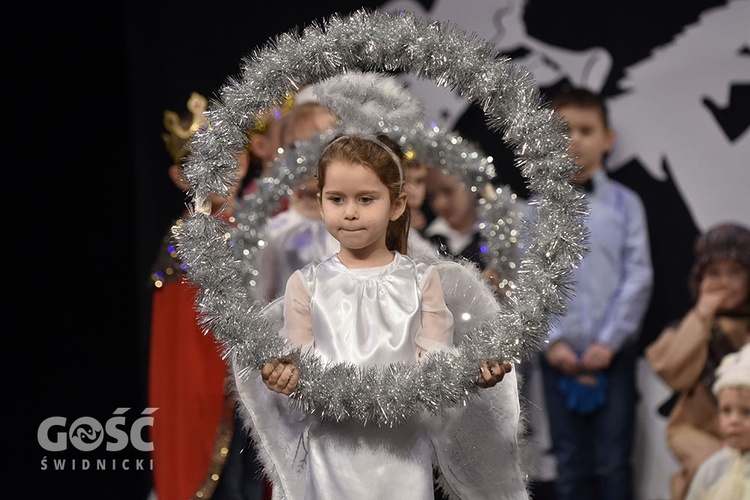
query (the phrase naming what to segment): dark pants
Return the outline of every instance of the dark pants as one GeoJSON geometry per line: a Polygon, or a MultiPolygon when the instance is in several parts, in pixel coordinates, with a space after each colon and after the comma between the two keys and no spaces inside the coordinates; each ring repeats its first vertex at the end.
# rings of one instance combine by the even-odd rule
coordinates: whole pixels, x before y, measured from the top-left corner
{"type": "Polygon", "coordinates": [[[552,443],[552,451],[557,461],[557,478],[555,488],[558,500],[587,500],[591,499],[632,500],[633,495],[631,454],[633,449],[636,405],[638,397],[635,378],[636,344],[627,344],[614,356],[611,366],[604,372],[608,386],[607,400],[604,405],[591,413],[582,415],[567,408],[565,399],[559,388],[562,373],[551,367],[541,354],[542,375],[552,443]]]}

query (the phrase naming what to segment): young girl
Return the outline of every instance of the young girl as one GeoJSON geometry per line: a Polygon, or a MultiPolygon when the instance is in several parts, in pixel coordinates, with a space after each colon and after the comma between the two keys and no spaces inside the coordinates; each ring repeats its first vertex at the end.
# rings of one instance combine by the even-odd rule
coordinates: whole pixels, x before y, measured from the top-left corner
{"type": "MultiPolygon", "coordinates": [[[[440,276],[434,266],[412,260],[406,254],[409,220],[402,165],[403,155],[398,145],[386,137],[342,135],[328,143],[318,163],[319,206],[327,229],[341,243],[339,252],[320,263],[311,264],[295,272],[288,281],[283,301],[283,331],[293,346],[313,350],[331,363],[348,362],[365,368],[397,363],[417,363],[435,351],[454,348],[454,317],[445,302],[440,276]]],[[[483,404],[472,399],[465,408],[446,409],[440,416],[418,415],[395,427],[379,427],[351,421],[331,422],[293,412],[283,396],[293,394],[301,375],[292,361],[272,360],[260,370],[266,394],[251,382],[239,383],[239,391],[247,410],[256,442],[263,451],[266,471],[274,481],[274,497],[294,499],[378,499],[387,498],[434,499],[433,466],[439,468],[442,486],[451,498],[528,498],[518,462],[516,433],[500,430],[514,413],[499,402],[483,404]]],[[[491,395],[503,390],[498,384],[513,367],[508,361],[499,363],[480,363],[476,383],[491,395]]]]}
{"type": "Polygon", "coordinates": [[[717,371],[717,379],[713,387],[713,392],[718,399],[719,417],[719,425],[725,445],[700,465],[691,483],[686,500],[731,499],[750,499],[750,344],[745,344],[738,353],[731,353],[724,357],[717,371]]]}

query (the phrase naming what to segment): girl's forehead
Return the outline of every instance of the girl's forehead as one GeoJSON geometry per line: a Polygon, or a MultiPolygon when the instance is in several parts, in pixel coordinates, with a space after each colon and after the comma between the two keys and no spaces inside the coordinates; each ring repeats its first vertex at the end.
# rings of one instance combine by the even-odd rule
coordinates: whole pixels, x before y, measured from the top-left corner
{"type": "Polygon", "coordinates": [[[341,162],[331,162],[326,169],[323,188],[325,190],[380,190],[386,188],[374,170],[367,166],[359,163],[341,162]]]}
{"type": "Polygon", "coordinates": [[[342,161],[332,161],[326,168],[326,181],[333,176],[333,177],[340,176],[345,178],[352,175],[363,176],[372,176],[377,178],[377,175],[373,169],[367,165],[356,162],[342,161]]]}
{"type": "Polygon", "coordinates": [[[361,163],[356,161],[344,160],[331,160],[328,165],[328,169],[333,167],[344,168],[370,168],[365,165],[361,163]]]}

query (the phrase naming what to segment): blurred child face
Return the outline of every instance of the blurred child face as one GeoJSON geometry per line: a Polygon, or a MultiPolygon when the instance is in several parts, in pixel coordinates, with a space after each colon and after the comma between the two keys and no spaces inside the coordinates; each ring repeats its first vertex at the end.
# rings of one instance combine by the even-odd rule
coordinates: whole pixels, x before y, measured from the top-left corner
{"type": "Polygon", "coordinates": [[[280,147],[286,149],[290,148],[298,141],[310,141],[317,135],[331,128],[335,125],[336,119],[327,108],[320,106],[314,113],[301,120],[295,120],[295,115],[293,111],[283,119],[289,122],[283,128],[280,135],[279,142],[280,147]]]}
{"type": "Polygon", "coordinates": [[[406,168],[405,177],[405,190],[407,194],[407,204],[415,209],[419,209],[423,204],[425,199],[427,186],[428,168],[425,164],[411,164],[406,168]]]}
{"type": "Polygon", "coordinates": [[[570,141],[569,153],[573,155],[575,163],[582,168],[576,177],[575,182],[584,184],[601,167],[605,156],[611,148],[614,142],[614,134],[612,130],[606,128],[603,119],[599,110],[595,108],[571,106],[565,106],[556,110],[567,122],[570,141]]]}
{"type": "Polygon", "coordinates": [[[728,387],[721,390],[718,396],[719,408],[719,423],[726,445],[743,452],[750,450],[750,390],[737,387],[728,387]]]}
{"type": "Polygon", "coordinates": [[[300,214],[309,219],[320,219],[320,209],[317,197],[319,191],[316,178],[312,176],[308,176],[303,184],[294,190],[291,200],[291,204],[300,214]]]}
{"type": "Polygon", "coordinates": [[[476,221],[476,199],[474,194],[461,182],[455,176],[444,174],[440,168],[430,168],[428,173],[426,189],[430,207],[436,216],[444,218],[453,230],[462,232],[472,228],[476,221]]]}
{"type": "Polygon", "coordinates": [[[320,210],[327,229],[341,244],[341,252],[359,256],[387,250],[386,241],[386,233],[389,221],[398,219],[405,210],[407,195],[403,194],[392,204],[389,189],[381,181],[373,170],[357,163],[334,161],[327,166],[325,174],[325,184],[319,196],[320,210]]]}
{"type": "Polygon", "coordinates": [[[730,311],[739,309],[747,303],[750,292],[750,270],[735,260],[716,260],[707,264],[704,270],[700,286],[701,293],[714,292],[723,292],[724,296],[718,308],[721,311],[730,311]]]}

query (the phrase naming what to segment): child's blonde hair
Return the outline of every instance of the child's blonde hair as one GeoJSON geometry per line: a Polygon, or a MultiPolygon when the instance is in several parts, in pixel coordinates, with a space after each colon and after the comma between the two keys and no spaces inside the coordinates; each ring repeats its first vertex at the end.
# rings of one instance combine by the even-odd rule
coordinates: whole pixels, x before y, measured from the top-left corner
{"type": "MultiPolygon", "coordinates": [[[[345,135],[337,136],[325,147],[318,162],[317,171],[318,187],[322,193],[325,183],[326,168],[333,162],[343,162],[359,164],[372,170],[389,190],[391,204],[393,203],[403,191],[404,185],[402,164],[405,160],[402,148],[395,142],[385,135],[381,134],[372,139],[363,136],[345,135]]],[[[408,241],[410,211],[408,205],[402,215],[396,221],[389,221],[386,236],[386,246],[390,250],[406,254],[408,241]]]]}

